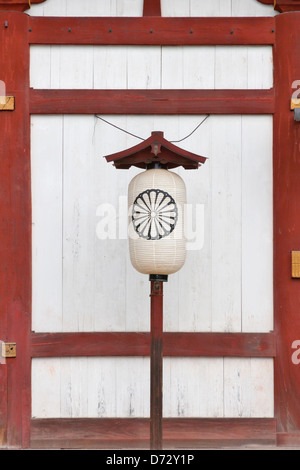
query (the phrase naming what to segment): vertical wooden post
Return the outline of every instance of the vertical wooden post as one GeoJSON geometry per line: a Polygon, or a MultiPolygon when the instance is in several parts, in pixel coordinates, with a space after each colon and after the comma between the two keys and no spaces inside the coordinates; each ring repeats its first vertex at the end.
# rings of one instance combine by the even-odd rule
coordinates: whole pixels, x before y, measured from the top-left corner
{"type": "Polygon", "coordinates": [[[143,16],[161,16],[161,0],[144,0],[143,12],[143,16]]]}
{"type": "Polygon", "coordinates": [[[162,389],[163,385],[163,282],[159,281],[151,281],[151,354],[150,401],[150,449],[161,450],[162,448],[162,399],[163,393],[162,389]]]}
{"type": "Polygon", "coordinates": [[[17,342],[17,358],[7,359],[5,365],[0,365],[0,392],[4,392],[4,396],[0,398],[0,446],[14,448],[28,447],[29,443],[30,409],[30,369],[31,365],[29,347],[31,304],[31,199],[30,176],[30,127],[29,104],[29,55],[28,32],[28,15],[18,12],[0,12],[0,78],[5,84],[7,94],[15,96],[15,111],[0,111],[0,128],[1,132],[0,149],[1,170],[0,175],[0,205],[1,209],[0,230],[0,341],[17,342]]]}
{"type": "Polygon", "coordinates": [[[297,436],[297,442],[300,443],[300,409],[299,405],[300,389],[300,366],[292,362],[293,342],[300,339],[300,279],[292,279],[291,270],[291,250],[300,250],[300,150],[299,146],[300,138],[300,123],[294,120],[293,112],[290,110],[292,94],[297,90],[300,97],[300,13],[293,12],[280,15],[276,17],[276,38],[274,50],[275,104],[274,127],[274,158],[273,169],[274,203],[274,295],[276,346],[277,354],[275,360],[275,415],[277,419],[277,432],[284,434],[285,444],[289,444],[292,435],[297,436]]]}

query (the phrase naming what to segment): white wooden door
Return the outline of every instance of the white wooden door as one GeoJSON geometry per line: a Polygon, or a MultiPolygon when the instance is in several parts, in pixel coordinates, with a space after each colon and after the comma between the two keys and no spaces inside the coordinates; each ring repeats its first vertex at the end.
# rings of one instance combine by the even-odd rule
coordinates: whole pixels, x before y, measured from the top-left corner
{"type": "MultiPolygon", "coordinates": [[[[139,170],[118,171],[106,163],[104,156],[135,145],[139,140],[92,116],[58,115],[54,116],[32,116],[33,274],[33,328],[34,332],[146,331],[150,329],[148,278],[134,271],[129,260],[126,232],[126,200],[128,182],[139,170]]],[[[268,332],[273,329],[272,248],[272,116],[222,116],[212,115],[194,134],[179,144],[186,149],[209,158],[200,171],[177,170],[186,182],[193,223],[189,227],[188,254],[186,264],[180,272],[170,277],[165,289],[164,331],[196,332],[268,332]]],[[[48,46],[32,46],[31,51],[31,86],[35,88],[160,89],[207,89],[272,88],[272,47],[48,46]]],[[[149,358],[49,358],[32,360],[32,417],[149,417],[149,358]]],[[[272,359],[214,358],[164,358],[164,417],[273,417],[273,363],[272,359]]],[[[168,140],[180,140],[191,132],[206,116],[108,116],[102,117],[117,126],[146,139],[153,130],[162,130],[168,140]]],[[[162,11],[165,16],[234,15],[267,15],[271,10],[251,0],[229,2],[216,0],[211,2],[162,0],[162,11]]],[[[48,0],[45,4],[33,6],[31,14],[58,15],[142,15],[142,1],[79,2],[48,0]]]]}

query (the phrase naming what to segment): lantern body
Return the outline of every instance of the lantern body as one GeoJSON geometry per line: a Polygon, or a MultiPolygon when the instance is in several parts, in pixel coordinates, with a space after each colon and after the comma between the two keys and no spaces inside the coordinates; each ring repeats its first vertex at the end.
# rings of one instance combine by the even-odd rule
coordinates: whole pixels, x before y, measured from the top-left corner
{"type": "Polygon", "coordinates": [[[186,256],[186,243],[184,233],[184,206],[186,202],[186,189],[183,179],[175,173],[160,168],[158,169],[150,169],[135,176],[129,185],[128,192],[129,220],[129,243],[130,257],[133,267],[139,272],[145,274],[155,274],[166,275],[176,273],[184,264],[186,256]]]}

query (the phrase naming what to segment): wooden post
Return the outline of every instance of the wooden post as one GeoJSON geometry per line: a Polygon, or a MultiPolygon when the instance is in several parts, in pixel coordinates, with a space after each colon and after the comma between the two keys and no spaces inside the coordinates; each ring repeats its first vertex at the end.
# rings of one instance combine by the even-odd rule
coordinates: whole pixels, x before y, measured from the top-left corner
{"type": "Polygon", "coordinates": [[[161,450],[162,448],[162,398],[163,394],[162,390],[163,382],[163,282],[159,281],[151,281],[151,365],[151,374],[150,381],[151,385],[150,396],[150,449],[161,450]]]}
{"type": "Polygon", "coordinates": [[[8,95],[14,96],[16,105],[14,110],[0,112],[1,143],[0,148],[1,171],[0,176],[0,204],[1,208],[0,229],[0,340],[17,343],[17,357],[6,360],[6,364],[0,366],[0,394],[4,393],[0,400],[0,447],[19,448],[29,446],[29,434],[31,410],[30,381],[31,362],[29,349],[31,302],[31,223],[30,146],[29,87],[29,55],[28,32],[28,16],[18,12],[0,12],[0,55],[1,73],[0,78],[5,84],[8,95]]]}
{"type": "Polygon", "coordinates": [[[300,63],[300,12],[282,14],[276,17],[276,41],[274,51],[275,103],[274,128],[274,292],[276,348],[277,352],[275,360],[275,415],[277,419],[278,444],[287,445],[300,444],[300,410],[299,406],[300,384],[300,365],[292,358],[295,343],[300,339],[300,298],[299,294],[300,280],[292,278],[291,263],[292,265],[291,251],[300,251],[300,187],[299,183],[300,167],[300,153],[299,149],[300,133],[300,123],[295,121],[293,111],[291,111],[291,98],[295,92],[299,97],[300,63]]]}

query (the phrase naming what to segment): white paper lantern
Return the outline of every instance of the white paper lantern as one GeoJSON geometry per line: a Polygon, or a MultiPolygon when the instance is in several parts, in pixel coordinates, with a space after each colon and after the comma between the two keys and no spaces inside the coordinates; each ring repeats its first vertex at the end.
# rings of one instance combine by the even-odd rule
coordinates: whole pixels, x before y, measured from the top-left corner
{"type": "Polygon", "coordinates": [[[132,264],[137,271],[144,274],[168,275],[179,271],[184,264],[186,256],[186,242],[184,234],[184,206],[186,202],[186,192],[185,183],[179,175],[165,169],[153,168],[139,174],[130,182],[128,190],[129,220],[129,244],[130,256],[132,264]]]}

